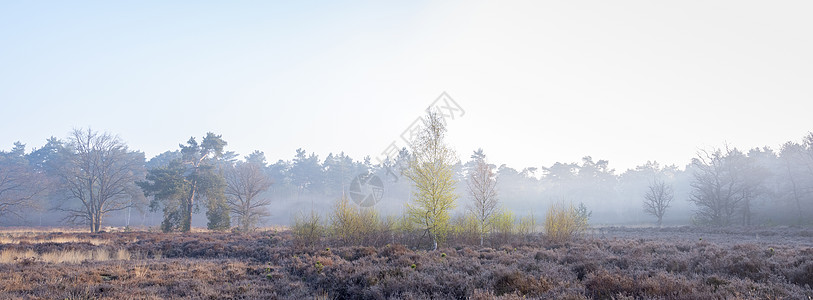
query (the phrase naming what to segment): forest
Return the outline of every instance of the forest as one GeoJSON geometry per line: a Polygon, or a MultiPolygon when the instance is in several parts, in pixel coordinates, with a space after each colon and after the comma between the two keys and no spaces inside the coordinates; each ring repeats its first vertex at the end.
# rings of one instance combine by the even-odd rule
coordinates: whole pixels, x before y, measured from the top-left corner
{"type": "MultiPolygon", "coordinates": [[[[104,226],[120,227],[135,226],[145,227],[162,226],[168,231],[197,226],[226,229],[232,226],[247,229],[262,226],[289,225],[295,215],[311,211],[326,213],[340,197],[349,195],[354,179],[376,177],[383,192],[373,208],[382,215],[401,215],[410,196],[410,181],[403,176],[412,150],[404,147],[396,156],[377,163],[369,156],[355,159],[341,152],[321,156],[297,148],[293,157],[272,162],[260,151],[242,155],[229,151],[226,137],[212,133],[180,143],[179,149],[170,149],[149,159],[114,134],[79,128],[65,138],[49,137],[44,145],[27,149],[27,145],[15,143],[11,149],[0,152],[0,224],[7,226],[89,226],[94,233],[104,226]],[[94,172],[102,172],[99,191],[83,191],[82,181],[94,176],[94,172]],[[178,210],[192,211],[190,220],[182,220],[178,210]],[[190,192],[199,194],[200,202],[180,203],[193,197],[190,192]],[[184,185],[199,184],[195,189],[184,185]]],[[[500,209],[513,212],[519,217],[534,214],[541,217],[549,205],[563,201],[591,211],[590,223],[594,225],[696,225],[700,226],[809,225],[813,211],[813,133],[796,141],[788,141],[776,150],[767,146],[743,150],[726,146],[700,150],[686,166],[664,165],[650,161],[622,172],[613,169],[608,161],[585,156],[580,162],[558,162],[540,169],[532,167],[517,169],[489,161],[485,149],[475,149],[451,163],[455,189],[461,196],[452,214],[461,216],[467,213],[466,183],[475,173],[478,161],[486,162],[489,172],[493,172],[500,209]],[[667,194],[669,201],[660,216],[649,208],[647,196],[656,190],[667,194]]]]}

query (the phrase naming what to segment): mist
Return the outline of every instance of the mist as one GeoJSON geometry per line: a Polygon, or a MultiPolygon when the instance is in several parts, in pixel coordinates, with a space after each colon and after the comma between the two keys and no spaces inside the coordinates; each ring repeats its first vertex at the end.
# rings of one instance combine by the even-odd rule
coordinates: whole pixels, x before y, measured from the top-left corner
{"type": "MultiPolygon", "coordinates": [[[[644,210],[645,195],[654,182],[661,181],[671,187],[674,199],[669,204],[663,217],[663,226],[708,225],[715,220],[703,220],[703,205],[691,200],[704,190],[703,168],[715,162],[703,161],[717,150],[719,162],[738,167],[716,175],[733,186],[732,192],[749,190],[747,202],[730,203],[734,212],[724,225],[797,225],[810,223],[806,216],[813,212],[813,171],[813,133],[797,141],[789,141],[776,150],[766,146],[745,151],[724,146],[699,151],[692,163],[682,166],[662,165],[654,161],[645,161],[636,167],[621,171],[615,170],[609,161],[585,155],[581,161],[559,162],[540,168],[531,167],[515,168],[490,159],[487,148],[459,151],[457,164],[453,166],[458,198],[452,213],[458,216],[466,214],[473,203],[465,186],[477,157],[485,158],[496,177],[499,208],[521,216],[541,218],[552,204],[563,203],[586,207],[590,214],[589,223],[593,226],[655,226],[656,218],[644,210]]],[[[258,150],[247,156],[228,151],[228,144],[219,163],[223,168],[251,160],[258,162],[264,176],[271,182],[270,187],[259,194],[257,199],[266,199],[271,203],[261,209],[267,213],[257,222],[259,226],[289,225],[295,216],[312,212],[327,215],[342,197],[351,198],[359,208],[372,208],[384,216],[401,216],[413,192],[412,183],[401,174],[410,154],[410,149],[402,148],[395,157],[387,157],[377,164],[371,156],[353,158],[338,150],[321,156],[305,149],[295,149],[290,157],[268,158],[258,150]],[[382,190],[374,202],[362,204],[364,196],[371,195],[370,186],[382,190]]],[[[62,158],[55,154],[69,152],[68,140],[51,137],[44,146],[28,148],[17,142],[12,149],[0,152],[3,173],[10,177],[10,170],[27,175],[18,177],[15,182],[25,181],[16,194],[31,193],[31,199],[22,206],[10,206],[0,218],[3,226],[59,226],[72,225],[63,207],[74,205],[59,178],[54,162],[62,158]]],[[[103,220],[103,226],[124,227],[156,227],[162,222],[162,211],[148,208],[146,198],[141,205],[134,205],[108,213],[103,220]]],[[[135,168],[148,171],[166,167],[174,160],[182,157],[181,150],[168,150],[149,159],[137,158],[138,164],[135,168]]],[[[192,226],[206,227],[205,208],[199,207],[192,216],[192,226]]],[[[14,199],[13,191],[0,194],[6,203],[14,199]]],[[[7,179],[2,187],[10,187],[7,179]]],[[[143,173],[138,180],[146,180],[143,173]]]]}

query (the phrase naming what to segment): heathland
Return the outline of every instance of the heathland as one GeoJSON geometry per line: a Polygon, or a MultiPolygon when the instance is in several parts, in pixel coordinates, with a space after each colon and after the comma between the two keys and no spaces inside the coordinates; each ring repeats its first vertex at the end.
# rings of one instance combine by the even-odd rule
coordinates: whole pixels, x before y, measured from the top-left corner
{"type": "Polygon", "coordinates": [[[451,298],[455,299],[528,298],[589,299],[810,299],[813,295],[813,229],[782,227],[720,230],[694,227],[642,228],[611,228],[589,229],[583,235],[564,242],[555,242],[538,233],[492,236],[480,247],[478,238],[451,234],[438,250],[427,250],[427,238],[407,239],[396,232],[378,232],[374,237],[352,243],[326,235],[307,242],[287,228],[264,229],[249,233],[213,232],[198,230],[188,233],[165,233],[150,231],[83,233],[78,230],[30,228],[7,229],[0,233],[0,299],[155,299],[178,298],[207,299],[384,299],[388,298],[417,299],[451,298]]]}

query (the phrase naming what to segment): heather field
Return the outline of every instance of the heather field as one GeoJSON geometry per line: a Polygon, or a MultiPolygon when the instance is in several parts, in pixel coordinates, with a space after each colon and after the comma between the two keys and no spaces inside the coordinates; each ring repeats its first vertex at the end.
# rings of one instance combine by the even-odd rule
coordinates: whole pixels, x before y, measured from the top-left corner
{"type": "Polygon", "coordinates": [[[12,229],[0,232],[0,299],[157,299],[178,298],[201,299],[490,299],[550,298],[567,299],[811,299],[813,292],[813,228],[734,228],[719,230],[688,227],[652,228],[611,228],[590,229],[583,237],[564,243],[552,243],[542,235],[511,236],[487,241],[487,247],[452,239],[436,251],[426,251],[425,242],[404,240],[395,236],[369,241],[369,246],[343,246],[341,241],[322,238],[306,246],[285,229],[267,230],[248,234],[215,232],[161,233],[147,231],[86,233],[76,231],[12,229]]]}

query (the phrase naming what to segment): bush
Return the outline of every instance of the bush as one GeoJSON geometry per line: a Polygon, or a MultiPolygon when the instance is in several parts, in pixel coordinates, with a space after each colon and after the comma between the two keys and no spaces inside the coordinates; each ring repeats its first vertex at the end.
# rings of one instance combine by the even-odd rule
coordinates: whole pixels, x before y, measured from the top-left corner
{"type": "Polygon", "coordinates": [[[480,225],[474,214],[466,214],[454,217],[451,222],[450,243],[453,244],[478,245],[480,242],[480,225]]]}
{"type": "Polygon", "coordinates": [[[516,226],[516,230],[518,234],[524,236],[530,235],[536,233],[536,220],[532,212],[531,214],[524,216],[520,218],[518,223],[516,226]]]}
{"type": "Polygon", "coordinates": [[[380,245],[386,242],[390,235],[394,222],[392,218],[381,219],[377,212],[372,208],[358,208],[351,205],[345,196],[338,200],[334,206],[330,224],[329,233],[341,243],[345,245],[380,245]]]}
{"type": "Polygon", "coordinates": [[[554,242],[561,243],[569,241],[581,234],[587,226],[587,221],[586,216],[582,214],[570,204],[556,203],[550,206],[546,214],[545,223],[545,231],[547,238],[554,242]]]}
{"type": "Polygon", "coordinates": [[[543,277],[538,279],[518,271],[513,271],[513,272],[498,275],[494,285],[494,294],[498,296],[513,293],[517,293],[523,296],[538,296],[552,289],[553,285],[550,281],[543,277]]]}
{"type": "Polygon", "coordinates": [[[297,243],[303,246],[310,247],[314,246],[319,241],[322,236],[324,231],[324,227],[321,223],[320,216],[312,210],[308,215],[301,213],[294,218],[294,223],[291,229],[297,243]]]}
{"type": "Polygon", "coordinates": [[[348,199],[344,196],[335,203],[332,214],[330,218],[330,232],[333,237],[346,244],[351,244],[355,243],[361,227],[358,212],[349,203],[348,199]]]}
{"type": "Polygon", "coordinates": [[[507,210],[501,210],[494,214],[491,219],[492,233],[492,239],[495,244],[502,244],[507,243],[510,239],[516,232],[515,224],[516,222],[516,218],[513,213],[507,210]]]}

